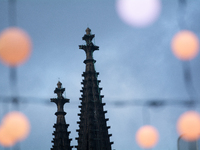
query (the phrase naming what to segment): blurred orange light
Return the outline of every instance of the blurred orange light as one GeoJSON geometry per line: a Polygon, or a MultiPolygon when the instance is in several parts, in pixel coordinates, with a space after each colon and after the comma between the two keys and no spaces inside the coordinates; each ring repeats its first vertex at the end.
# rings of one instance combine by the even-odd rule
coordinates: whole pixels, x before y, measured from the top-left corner
{"type": "Polygon", "coordinates": [[[200,135],[200,116],[197,112],[193,111],[188,111],[181,115],[179,119],[178,118],[177,127],[178,132],[182,137],[182,138],[186,140],[187,141],[193,141],[198,139],[200,135]]]}
{"type": "Polygon", "coordinates": [[[30,131],[30,125],[29,121],[25,115],[19,112],[11,112],[9,113],[3,118],[2,123],[2,128],[4,128],[4,129],[7,134],[11,139],[15,139],[16,141],[20,141],[26,138],[28,135],[30,131]]]}
{"type": "Polygon", "coordinates": [[[117,0],[116,3],[116,10],[120,18],[126,23],[132,26],[137,27],[144,27],[149,25],[153,23],[158,17],[160,13],[161,9],[161,4],[160,0],[117,0]]]}
{"type": "Polygon", "coordinates": [[[0,129],[0,145],[4,146],[5,147],[10,147],[14,145],[15,144],[15,140],[9,137],[7,133],[6,134],[6,130],[2,127],[0,129]]]}
{"type": "Polygon", "coordinates": [[[178,32],[173,38],[171,44],[172,50],[175,56],[180,59],[183,60],[190,60],[194,58],[198,53],[199,49],[199,42],[198,38],[193,32],[185,30],[178,32]]]}
{"type": "Polygon", "coordinates": [[[31,41],[27,33],[24,31],[18,28],[12,27],[14,28],[9,28],[4,30],[0,35],[0,58],[3,63],[13,67],[21,64],[26,61],[29,57],[31,52],[31,41]]]}
{"type": "Polygon", "coordinates": [[[157,144],[159,136],[158,131],[153,127],[149,125],[147,125],[142,127],[137,131],[136,136],[136,141],[140,147],[141,146],[143,148],[151,148],[157,144]]]}

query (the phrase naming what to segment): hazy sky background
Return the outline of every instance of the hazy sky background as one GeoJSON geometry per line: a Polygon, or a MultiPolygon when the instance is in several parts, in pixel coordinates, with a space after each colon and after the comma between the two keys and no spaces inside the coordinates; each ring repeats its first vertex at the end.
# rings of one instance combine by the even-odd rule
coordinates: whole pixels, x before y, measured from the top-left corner
{"type": "MultiPolygon", "coordinates": [[[[106,102],[105,110],[109,110],[105,117],[109,117],[108,125],[112,127],[108,132],[112,134],[111,141],[115,141],[111,148],[118,150],[137,150],[142,149],[135,143],[135,134],[138,128],[147,123],[156,127],[160,134],[159,142],[152,150],[173,150],[177,149],[177,141],[178,135],[176,131],[176,122],[179,116],[185,111],[192,109],[181,105],[168,105],[158,108],[132,105],[134,102],[151,100],[156,99],[160,100],[164,99],[171,102],[178,100],[187,100],[189,97],[186,90],[183,75],[183,63],[174,56],[171,51],[170,44],[173,35],[181,29],[189,29],[200,36],[200,22],[199,18],[200,14],[200,0],[186,0],[185,11],[185,25],[181,27],[178,24],[178,19],[181,15],[178,0],[162,0],[162,9],[159,18],[150,26],[143,28],[138,28],[132,27],[124,23],[119,17],[116,11],[116,0],[17,0],[16,8],[17,26],[28,32],[33,42],[33,49],[30,59],[24,64],[17,68],[17,79],[18,95],[25,98],[29,102],[20,104],[19,109],[30,119],[31,125],[31,132],[28,138],[19,144],[22,150],[46,150],[52,147],[51,141],[53,138],[52,134],[54,130],[53,125],[56,120],[56,105],[50,103],[50,98],[57,96],[53,93],[59,78],[66,90],[66,97],[70,99],[70,103],[65,105],[66,116],[66,120],[70,125],[68,129],[71,131],[72,145],[76,145],[76,133],[79,109],[78,109],[81,86],[82,73],[85,69],[85,55],[84,51],[78,49],[78,45],[84,44],[82,38],[85,33],[85,29],[89,26],[95,35],[95,39],[94,43],[100,47],[98,51],[94,52],[94,59],[97,60],[95,67],[97,72],[100,72],[98,79],[101,80],[100,87],[103,87],[102,95],[104,95],[103,102],[106,102]]],[[[1,100],[7,100],[3,97],[12,95],[9,78],[10,68],[0,63],[0,90],[1,100]]],[[[197,95],[200,93],[200,57],[198,56],[190,62],[192,79],[197,95]]],[[[0,32],[9,26],[8,11],[8,0],[0,0],[0,32]]],[[[15,109],[14,105],[10,104],[0,103],[0,114],[2,118],[6,111],[10,111],[15,109]]],[[[200,112],[199,106],[194,109],[200,112]]]]}

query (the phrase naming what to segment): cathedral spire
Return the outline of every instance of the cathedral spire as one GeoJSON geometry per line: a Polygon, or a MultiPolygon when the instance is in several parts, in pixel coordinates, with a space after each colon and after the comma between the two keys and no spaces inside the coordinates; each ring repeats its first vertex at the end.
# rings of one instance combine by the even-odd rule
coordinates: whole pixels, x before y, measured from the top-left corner
{"type": "Polygon", "coordinates": [[[62,83],[59,81],[57,84],[57,88],[53,92],[57,94],[57,98],[51,98],[51,102],[52,102],[56,103],[57,107],[57,112],[54,114],[57,116],[57,120],[53,127],[55,128],[55,130],[53,134],[55,136],[52,141],[53,145],[51,149],[52,150],[71,150],[72,148],[72,146],[70,146],[71,139],[69,139],[69,134],[71,133],[67,131],[69,124],[66,124],[65,118],[66,112],[65,113],[63,107],[65,103],[69,103],[69,99],[64,98],[62,95],[65,90],[65,88],[62,88],[62,83]]]}
{"type": "Polygon", "coordinates": [[[76,122],[80,125],[79,126],[80,129],[77,130],[79,137],[75,139],[79,140],[78,141],[77,150],[111,150],[111,144],[114,142],[110,142],[110,138],[111,134],[108,134],[108,129],[111,127],[107,127],[107,123],[106,123],[109,119],[105,119],[105,113],[108,111],[104,111],[103,107],[106,103],[102,103],[102,100],[103,96],[99,94],[102,89],[103,88],[99,88],[99,84],[100,80],[96,80],[99,73],[97,73],[95,69],[94,64],[96,62],[93,58],[93,53],[95,50],[99,50],[99,47],[94,45],[92,41],[95,35],[91,33],[91,29],[87,28],[86,30],[86,34],[84,35],[82,39],[86,41],[86,45],[79,45],[79,48],[84,50],[86,54],[86,58],[84,62],[86,65],[85,72],[83,72],[82,76],[84,77],[83,82],[80,84],[83,84],[82,91],[81,89],[82,94],[80,99],[81,101],[81,106],[79,106],[81,113],[77,115],[80,116],[80,121],[76,122]]]}

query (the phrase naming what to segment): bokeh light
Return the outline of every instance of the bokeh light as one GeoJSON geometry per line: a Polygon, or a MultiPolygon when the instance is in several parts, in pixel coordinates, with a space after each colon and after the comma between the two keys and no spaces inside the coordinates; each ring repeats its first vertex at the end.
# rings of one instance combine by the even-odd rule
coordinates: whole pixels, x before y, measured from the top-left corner
{"type": "Polygon", "coordinates": [[[178,132],[183,139],[187,141],[194,141],[198,139],[200,135],[200,116],[197,112],[193,111],[189,111],[182,114],[178,120],[177,124],[177,128],[178,132]]]}
{"type": "Polygon", "coordinates": [[[140,147],[145,148],[151,148],[155,146],[157,144],[159,136],[158,131],[153,126],[147,125],[142,127],[137,131],[136,136],[136,141],[140,147]]]}
{"type": "Polygon", "coordinates": [[[29,57],[31,52],[31,48],[32,46],[30,38],[26,32],[21,29],[14,27],[10,28],[8,28],[2,31],[2,32],[0,35],[0,58],[3,63],[10,66],[16,66],[21,64],[25,62],[29,57]]]}
{"type": "Polygon", "coordinates": [[[183,60],[190,60],[194,58],[198,53],[199,49],[199,42],[198,38],[193,32],[185,30],[178,32],[173,38],[171,44],[172,50],[175,56],[180,59],[183,60]]]}
{"type": "Polygon", "coordinates": [[[117,0],[116,3],[116,9],[119,16],[124,22],[132,26],[137,27],[145,27],[151,24],[158,18],[161,11],[161,4],[160,0],[117,0]]]}
{"type": "Polygon", "coordinates": [[[10,147],[14,145],[16,141],[17,140],[12,139],[14,138],[9,137],[5,129],[6,128],[0,127],[0,145],[4,146],[5,147],[10,147]]]}
{"type": "Polygon", "coordinates": [[[6,134],[10,139],[14,139],[16,141],[20,141],[26,138],[28,135],[30,131],[30,125],[29,121],[25,115],[20,112],[14,111],[9,113],[4,117],[2,121],[2,125],[1,128],[3,128],[3,129],[6,134]]]}

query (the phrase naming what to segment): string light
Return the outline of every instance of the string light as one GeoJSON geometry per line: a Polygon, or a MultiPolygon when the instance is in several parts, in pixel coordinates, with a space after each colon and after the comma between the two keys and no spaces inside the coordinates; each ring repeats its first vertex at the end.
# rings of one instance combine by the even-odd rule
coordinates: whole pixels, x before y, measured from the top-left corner
{"type": "Polygon", "coordinates": [[[161,11],[161,2],[158,0],[119,0],[117,1],[116,2],[116,9],[119,16],[124,22],[132,26],[137,27],[145,27],[153,23],[158,17],[161,11]]]}
{"type": "Polygon", "coordinates": [[[17,142],[15,140],[8,136],[7,132],[6,132],[5,128],[0,127],[0,145],[4,146],[5,147],[11,147],[17,142]]]}
{"type": "Polygon", "coordinates": [[[140,147],[145,148],[151,148],[155,146],[157,144],[159,136],[158,131],[153,126],[147,125],[145,126],[143,126],[137,131],[136,136],[136,141],[140,147]]]}
{"type": "Polygon", "coordinates": [[[28,135],[30,131],[30,125],[29,121],[25,115],[20,112],[14,111],[9,113],[3,118],[2,122],[2,126],[1,127],[6,134],[9,139],[16,141],[20,141],[25,139],[28,135]]]}
{"type": "Polygon", "coordinates": [[[193,32],[185,30],[178,32],[173,38],[171,44],[172,51],[176,57],[182,60],[190,60],[194,58],[198,53],[199,49],[199,42],[198,38],[193,32]]]}
{"type": "Polygon", "coordinates": [[[199,113],[198,113],[194,111],[188,111],[181,115],[179,119],[178,118],[177,126],[177,130],[180,135],[181,135],[184,140],[189,141],[194,141],[198,139],[200,135],[200,117],[199,113]]]}
{"type": "Polygon", "coordinates": [[[29,58],[31,51],[32,44],[29,36],[26,32],[21,29],[14,27],[10,28],[8,28],[2,31],[2,32],[0,35],[0,58],[3,63],[9,66],[14,67],[19,65],[23,63],[29,58]]]}

